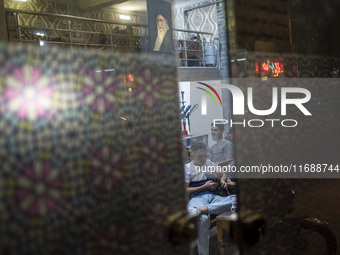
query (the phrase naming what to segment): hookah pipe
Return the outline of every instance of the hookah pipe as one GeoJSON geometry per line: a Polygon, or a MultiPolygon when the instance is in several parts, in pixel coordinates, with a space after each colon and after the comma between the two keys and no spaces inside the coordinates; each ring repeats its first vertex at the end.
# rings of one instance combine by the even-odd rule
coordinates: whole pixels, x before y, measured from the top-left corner
{"type": "MultiPolygon", "coordinates": [[[[184,110],[183,113],[184,113],[183,117],[184,116],[182,120],[183,122],[183,134],[184,136],[188,136],[188,133],[186,127],[186,121],[187,115],[191,107],[189,104],[184,110]]],[[[189,124],[188,125],[189,127],[189,124]]]]}
{"type": "Polygon", "coordinates": [[[184,95],[184,91],[181,91],[182,100],[180,103],[182,104],[181,108],[180,117],[182,119],[183,131],[183,136],[187,136],[189,135],[186,127],[188,123],[189,132],[191,131],[190,122],[190,115],[198,108],[198,104],[196,104],[192,107],[189,105],[185,107],[184,95]]]}
{"type": "Polygon", "coordinates": [[[188,124],[189,132],[191,132],[190,123],[190,115],[198,108],[198,104],[195,104],[187,113],[185,116],[185,118],[188,120],[188,124]]]}
{"type": "Polygon", "coordinates": [[[180,102],[182,105],[181,109],[183,110],[185,106],[184,103],[185,103],[184,98],[184,91],[181,91],[181,93],[182,101],[180,102]]]}
{"type": "Polygon", "coordinates": [[[180,103],[182,104],[181,108],[179,109],[181,109],[180,116],[182,124],[183,136],[188,136],[187,129],[186,131],[186,126],[185,117],[188,106],[186,109],[185,106],[184,95],[184,91],[181,91],[181,95],[182,99],[180,103]]]}

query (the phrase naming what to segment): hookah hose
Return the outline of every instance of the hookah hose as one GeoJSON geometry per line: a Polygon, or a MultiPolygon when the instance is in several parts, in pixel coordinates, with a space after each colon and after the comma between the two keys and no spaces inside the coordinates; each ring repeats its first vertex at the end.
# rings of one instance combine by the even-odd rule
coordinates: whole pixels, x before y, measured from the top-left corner
{"type": "Polygon", "coordinates": [[[183,123],[183,134],[184,136],[188,136],[188,133],[186,127],[186,121],[184,117],[182,121],[183,123]]]}

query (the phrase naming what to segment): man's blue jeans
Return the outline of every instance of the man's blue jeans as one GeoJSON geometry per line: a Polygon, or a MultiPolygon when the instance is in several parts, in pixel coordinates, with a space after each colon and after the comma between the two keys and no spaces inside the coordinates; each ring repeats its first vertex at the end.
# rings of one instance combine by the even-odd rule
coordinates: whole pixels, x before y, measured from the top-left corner
{"type": "Polygon", "coordinates": [[[226,196],[228,197],[223,197],[213,194],[201,194],[203,195],[198,195],[189,200],[188,207],[194,207],[199,208],[205,206],[208,208],[209,214],[203,214],[199,216],[198,223],[198,237],[197,242],[199,255],[209,255],[209,235],[210,219],[210,215],[218,215],[225,212],[230,212],[233,200],[236,199],[236,195],[226,196]]]}

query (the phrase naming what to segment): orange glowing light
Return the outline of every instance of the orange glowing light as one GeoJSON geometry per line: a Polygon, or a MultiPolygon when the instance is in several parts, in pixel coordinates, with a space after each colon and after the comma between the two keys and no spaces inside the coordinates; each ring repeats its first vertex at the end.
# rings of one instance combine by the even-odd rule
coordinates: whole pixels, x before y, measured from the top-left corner
{"type": "Polygon", "coordinates": [[[269,68],[267,64],[266,63],[262,63],[262,69],[265,71],[269,71],[269,68]]]}
{"type": "Polygon", "coordinates": [[[275,68],[275,72],[280,73],[281,71],[280,63],[279,62],[275,62],[274,64],[275,68]]]}

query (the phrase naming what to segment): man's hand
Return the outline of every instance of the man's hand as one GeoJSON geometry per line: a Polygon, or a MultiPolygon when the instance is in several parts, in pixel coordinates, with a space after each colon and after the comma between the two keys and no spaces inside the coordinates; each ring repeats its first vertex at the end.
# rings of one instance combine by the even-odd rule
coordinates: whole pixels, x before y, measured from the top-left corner
{"type": "Polygon", "coordinates": [[[229,181],[221,180],[221,186],[226,189],[229,187],[231,187],[231,188],[236,186],[236,183],[232,181],[229,181]]]}
{"type": "Polygon", "coordinates": [[[228,185],[226,181],[224,180],[219,181],[221,182],[221,186],[226,189],[227,189],[228,185]]]}
{"type": "Polygon", "coordinates": [[[208,181],[203,185],[204,189],[209,190],[213,190],[217,188],[219,184],[218,182],[208,181]]]}

